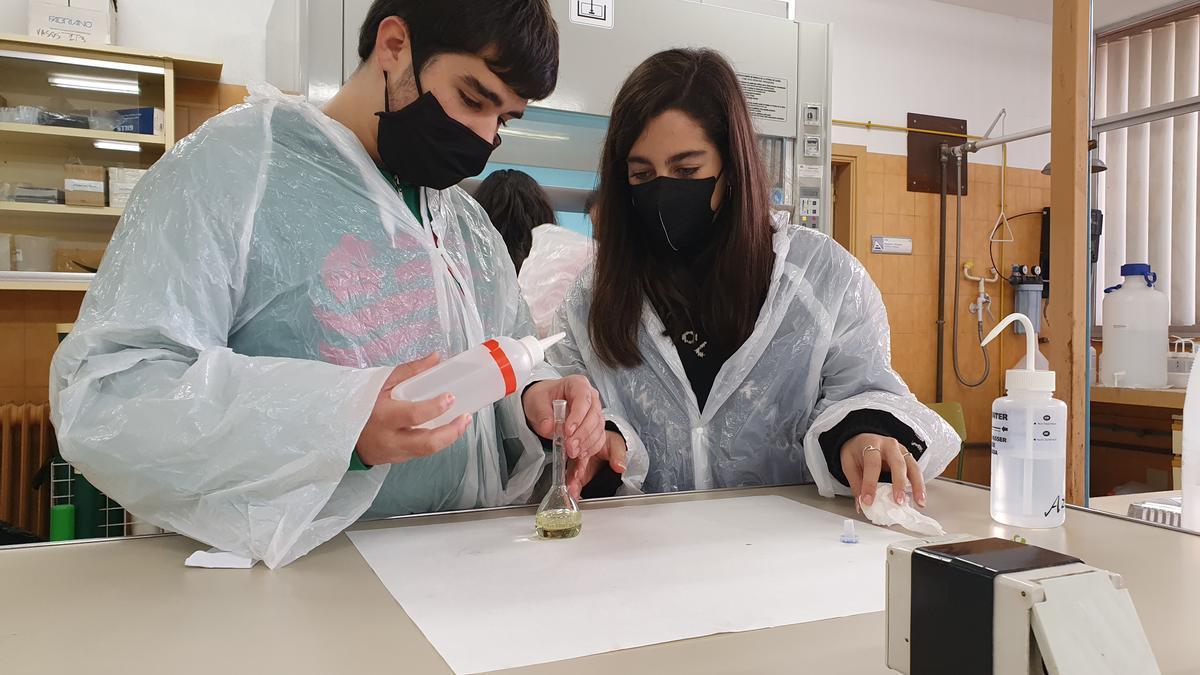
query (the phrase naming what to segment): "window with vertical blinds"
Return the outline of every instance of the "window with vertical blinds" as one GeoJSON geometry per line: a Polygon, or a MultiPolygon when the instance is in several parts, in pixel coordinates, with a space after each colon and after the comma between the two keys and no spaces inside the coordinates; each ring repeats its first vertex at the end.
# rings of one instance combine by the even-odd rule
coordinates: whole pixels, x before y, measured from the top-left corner
{"type": "MultiPolygon", "coordinates": [[[[1104,228],[1096,271],[1096,325],[1101,324],[1103,289],[1121,283],[1120,266],[1127,263],[1150,263],[1159,278],[1158,287],[1169,295],[1172,327],[1196,328],[1200,311],[1196,264],[1200,251],[1197,247],[1198,113],[1193,113],[1108,132],[1099,137],[1099,155],[1109,170],[1094,175],[1094,206],[1104,213],[1104,228]]],[[[1095,65],[1095,118],[1101,118],[1197,96],[1200,88],[1200,16],[1194,15],[1102,43],[1097,47],[1095,65]]]]}

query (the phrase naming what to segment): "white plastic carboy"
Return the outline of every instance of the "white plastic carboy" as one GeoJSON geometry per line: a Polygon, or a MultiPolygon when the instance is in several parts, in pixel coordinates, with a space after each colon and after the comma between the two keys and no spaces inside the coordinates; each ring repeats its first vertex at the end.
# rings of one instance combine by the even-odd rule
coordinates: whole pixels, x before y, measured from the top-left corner
{"type": "MultiPolygon", "coordinates": [[[[1025,368],[1007,370],[1006,375],[1007,396],[994,400],[992,411],[991,515],[999,523],[1026,528],[1051,528],[1065,523],[1066,449],[1067,405],[1051,396],[1056,386],[1055,372],[1048,370],[1035,370],[1032,359],[1025,358],[1025,368]]],[[[1023,323],[1025,330],[1027,356],[1036,352],[1037,336],[1028,317],[1015,312],[1004,318],[981,343],[985,346],[1015,320],[1023,323]]]]}
{"type": "Polygon", "coordinates": [[[519,339],[508,337],[494,338],[461,353],[399,384],[392,390],[391,397],[396,400],[415,401],[428,400],[447,393],[454,395],[454,403],[443,415],[420,426],[424,428],[433,428],[444,425],[465,414],[472,414],[506,397],[524,389],[531,381],[534,368],[545,360],[545,351],[565,337],[565,332],[541,340],[532,336],[519,339]]]}
{"type": "Polygon", "coordinates": [[[1168,386],[1168,356],[1170,313],[1168,296],[1156,288],[1157,277],[1149,264],[1123,264],[1120,269],[1124,283],[1106,289],[1103,304],[1102,350],[1099,356],[1100,380],[1104,386],[1127,388],[1164,388],[1168,386]]]}

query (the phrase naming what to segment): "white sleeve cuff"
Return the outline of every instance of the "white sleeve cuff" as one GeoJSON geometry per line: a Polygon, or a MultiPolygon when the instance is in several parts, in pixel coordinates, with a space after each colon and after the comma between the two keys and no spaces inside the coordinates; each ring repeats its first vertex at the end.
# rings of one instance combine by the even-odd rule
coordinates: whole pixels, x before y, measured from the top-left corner
{"type": "Polygon", "coordinates": [[[862,393],[829,406],[812,422],[804,437],[804,450],[807,464],[820,494],[825,497],[852,496],[851,489],[837,481],[829,470],[824,453],[819,441],[819,436],[837,425],[851,412],[862,409],[872,409],[889,413],[906,425],[926,444],[926,450],[917,462],[927,482],[941,474],[961,449],[961,441],[954,429],[936,413],[912,397],[876,391],[862,393]]]}
{"type": "Polygon", "coordinates": [[[616,494],[621,495],[642,494],[642,487],[649,471],[649,458],[647,450],[637,434],[625,419],[619,415],[605,411],[605,420],[615,425],[625,441],[627,447],[626,458],[626,470],[622,477],[622,484],[616,494]]]}

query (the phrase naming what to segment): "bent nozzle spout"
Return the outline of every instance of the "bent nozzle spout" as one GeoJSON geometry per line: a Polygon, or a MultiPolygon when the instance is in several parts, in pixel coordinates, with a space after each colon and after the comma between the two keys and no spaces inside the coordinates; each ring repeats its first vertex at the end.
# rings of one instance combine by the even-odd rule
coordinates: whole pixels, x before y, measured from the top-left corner
{"type": "Polygon", "coordinates": [[[1017,321],[1021,322],[1025,329],[1026,339],[1026,349],[1027,359],[1026,370],[1031,372],[1036,370],[1033,354],[1035,354],[1037,347],[1037,338],[1031,321],[1026,315],[1019,313],[1012,313],[1001,320],[981,342],[981,346],[985,346],[1000,334],[1002,330],[1017,321]]]}

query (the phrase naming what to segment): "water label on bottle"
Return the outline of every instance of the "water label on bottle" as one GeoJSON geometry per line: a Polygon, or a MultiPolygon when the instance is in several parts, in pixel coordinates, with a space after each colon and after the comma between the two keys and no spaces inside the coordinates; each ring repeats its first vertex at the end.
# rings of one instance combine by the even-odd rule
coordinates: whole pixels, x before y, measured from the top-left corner
{"type": "MultiPolygon", "coordinates": [[[[1016,409],[1005,412],[992,411],[992,453],[1020,448],[1019,444],[1028,427],[1026,416],[1027,411],[1016,409]]],[[[1062,442],[1063,421],[1059,412],[1047,410],[1035,413],[1032,422],[1032,436],[1029,441],[1034,449],[1042,448],[1051,449],[1062,442]]]]}
{"type": "Polygon", "coordinates": [[[1008,413],[993,411],[992,416],[992,454],[996,454],[1000,451],[1009,449],[1010,440],[1012,431],[1008,413]]]}

